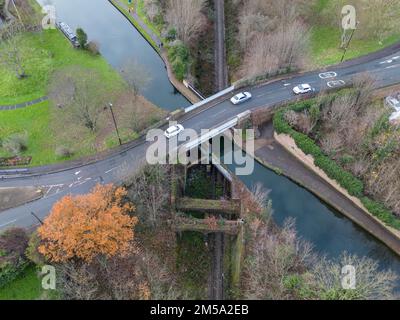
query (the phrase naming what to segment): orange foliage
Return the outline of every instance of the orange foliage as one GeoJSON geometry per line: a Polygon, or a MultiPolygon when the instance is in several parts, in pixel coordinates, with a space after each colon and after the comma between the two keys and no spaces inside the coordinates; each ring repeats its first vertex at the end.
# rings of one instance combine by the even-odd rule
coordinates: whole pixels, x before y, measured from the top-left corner
{"type": "Polygon", "coordinates": [[[127,193],[124,188],[115,188],[111,185],[97,185],[90,194],[79,196],[66,196],[54,205],[50,215],[45,221],[43,226],[38,229],[38,233],[43,242],[38,251],[53,262],[64,262],[74,258],[81,259],[90,263],[96,256],[101,255],[108,257],[126,253],[134,236],[134,227],[137,223],[137,218],[127,215],[136,209],[130,204],[124,203],[123,199],[127,193]]]}

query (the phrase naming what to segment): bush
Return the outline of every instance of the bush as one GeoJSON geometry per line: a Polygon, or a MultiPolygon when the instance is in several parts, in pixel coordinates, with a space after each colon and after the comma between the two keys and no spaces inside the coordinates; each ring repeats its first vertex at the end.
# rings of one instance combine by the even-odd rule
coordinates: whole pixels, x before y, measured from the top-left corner
{"type": "Polygon", "coordinates": [[[82,49],[86,49],[87,45],[88,37],[84,30],[82,28],[78,28],[76,31],[77,39],[79,44],[81,48],[82,49]]]}
{"type": "Polygon", "coordinates": [[[0,288],[18,277],[25,269],[29,263],[25,255],[25,251],[28,245],[28,237],[24,229],[18,228],[14,228],[6,231],[0,234],[0,288]]]}
{"type": "Polygon", "coordinates": [[[42,266],[44,265],[46,261],[44,256],[43,255],[39,253],[38,248],[41,243],[41,239],[36,231],[31,236],[29,240],[27,250],[26,248],[25,254],[28,260],[34,263],[35,265],[42,266]]]}
{"type": "Polygon", "coordinates": [[[98,43],[94,41],[90,41],[87,45],[87,50],[93,55],[99,55],[100,53],[99,45],[98,43]]]}
{"type": "Polygon", "coordinates": [[[189,68],[189,50],[183,43],[179,41],[175,41],[172,45],[168,50],[168,56],[169,60],[171,63],[173,71],[178,80],[182,81],[185,77],[189,68]]]}
{"type": "MultiPolygon", "coordinates": [[[[312,99],[290,105],[277,111],[274,116],[273,122],[275,130],[278,134],[286,134],[292,137],[297,145],[305,154],[313,156],[315,165],[324,171],[328,176],[330,178],[337,181],[340,185],[342,187],[348,191],[350,195],[354,196],[360,199],[368,211],[383,222],[390,226],[400,230],[400,220],[395,217],[384,205],[370,199],[364,195],[364,185],[362,181],[345,170],[333,160],[326,156],[318,145],[310,138],[306,135],[296,131],[291,127],[285,119],[285,114],[290,110],[297,112],[301,112],[309,109],[316,104],[316,99],[312,99]]],[[[326,102],[334,98],[337,94],[327,97],[326,102]]]]}
{"type": "Polygon", "coordinates": [[[177,37],[177,32],[175,28],[170,28],[168,31],[167,35],[166,36],[166,40],[169,42],[175,41],[177,37]]]}
{"type": "Polygon", "coordinates": [[[72,156],[73,155],[73,151],[70,149],[64,146],[60,146],[58,147],[57,147],[55,152],[57,157],[60,158],[68,158],[72,156]]]}
{"type": "Polygon", "coordinates": [[[3,148],[7,151],[13,155],[17,155],[26,150],[27,150],[28,142],[28,136],[26,132],[24,133],[20,133],[14,134],[6,138],[2,143],[3,148]]]}

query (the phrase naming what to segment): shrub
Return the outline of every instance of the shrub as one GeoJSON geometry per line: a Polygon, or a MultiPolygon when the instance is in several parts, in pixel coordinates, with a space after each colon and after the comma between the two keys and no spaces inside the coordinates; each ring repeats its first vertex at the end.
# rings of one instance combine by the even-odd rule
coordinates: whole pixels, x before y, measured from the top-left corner
{"type": "Polygon", "coordinates": [[[88,37],[84,30],[82,28],[78,28],[76,31],[77,39],[79,44],[81,48],[82,49],[86,49],[87,45],[88,37]]]}
{"type": "Polygon", "coordinates": [[[98,43],[94,41],[90,41],[87,45],[87,50],[93,55],[99,55],[100,53],[99,45],[98,43]]]}
{"type": "Polygon", "coordinates": [[[58,146],[60,147],[57,147],[55,152],[57,157],[60,158],[68,158],[72,156],[73,155],[73,151],[67,147],[63,146],[58,146]]]}
{"type": "Polygon", "coordinates": [[[175,41],[177,36],[177,32],[175,28],[170,28],[168,31],[167,35],[166,36],[166,40],[169,42],[175,41]]]}
{"type": "Polygon", "coordinates": [[[179,41],[175,41],[172,45],[168,50],[168,56],[170,63],[171,61],[172,68],[176,77],[181,81],[185,78],[186,75],[189,67],[189,50],[183,43],[179,41]]]}
{"type": "Polygon", "coordinates": [[[5,139],[2,143],[3,148],[10,153],[14,155],[17,155],[26,150],[28,145],[28,136],[26,132],[24,133],[17,133],[10,136],[5,139]]]}
{"type": "MultiPolygon", "coordinates": [[[[290,105],[277,111],[274,116],[273,122],[275,130],[278,134],[286,134],[292,137],[297,145],[305,154],[313,156],[315,165],[321,169],[332,179],[336,181],[353,196],[358,197],[362,202],[368,211],[383,222],[390,226],[400,230],[400,220],[395,217],[384,205],[370,199],[364,195],[364,185],[362,181],[345,170],[333,160],[326,156],[318,145],[310,138],[306,135],[294,130],[285,119],[285,114],[289,111],[301,112],[309,109],[316,104],[316,99],[312,99],[290,105]]],[[[328,103],[338,95],[335,94],[328,97],[324,103],[328,103]]],[[[352,159],[342,159],[346,162],[352,159]]]]}
{"type": "Polygon", "coordinates": [[[14,280],[22,273],[29,263],[25,255],[25,251],[28,245],[28,237],[24,229],[18,228],[14,228],[6,231],[0,234],[0,287],[1,287],[14,280]]]}
{"type": "Polygon", "coordinates": [[[34,232],[31,236],[29,240],[27,248],[25,252],[25,254],[28,260],[34,263],[35,265],[42,266],[44,265],[46,261],[44,257],[38,250],[38,249],[41,244],[41,240],[37,232],[34,232]]]}

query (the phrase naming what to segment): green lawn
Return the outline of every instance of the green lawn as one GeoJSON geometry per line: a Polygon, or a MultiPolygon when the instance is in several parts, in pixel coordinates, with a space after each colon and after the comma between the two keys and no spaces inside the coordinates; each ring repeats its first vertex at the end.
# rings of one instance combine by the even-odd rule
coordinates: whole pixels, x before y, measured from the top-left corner
{"type": "MultiPolygon", "coordinates": [[[[334,27],[325,25],[321,25],[321,21],[313,25],[311,32],[311,53],[313,62],[318,66],[324,66],[340,63],[344,51],[340,49],[341,35],[342,30],[338,27],[334,27]]],[[[356,29],[354,38],[351,42],[345,57],[345,60],[347,60],[365,55],[377,51],[400,41],[400,32],[393,34],[380,43],[376,40],[366,39],[361,40],[357,38],[357,31],[356,29]]],[[[325,8],[326,9],[329,4],[332,0],[317,0],[313,9],[314,15],[317,18],[325,8]]]]}
{"type": "MultiPolygon", "coordinates": [[[[319,26],[312,29],[311,40],[311,49],[313,62],[319,66],[323,66],[327,65],[336,64],[340,62],[344,51],[340,49],[341,32],[339,28],[328,27],[324,26],[319,26]]],[[[347,52],[345,60],[357,57],[380,50],[400,40],[400,32],[399,34],[390,36],[381,43],[375,40],[363,40],[353,39],[347,52]]]]}
{"type": "Polygon", "coordinates": [[[42,296],[43,291],[41,287],[41,282],[37,275],[36,267],[32,266],[25,270],[23,274],[15,280],[0,289],[0,300],[33,300],[38,299],[42,296]]]}
{"type": "Polygon", "coordinates": [[[25,33],[19,37],[19,47],[21,50],[22,58],[28,77],[21,80],[16,77],[12,69],[0,63],[0,105],[11,104],[27,101],[43,96],[47,94],[48,81],[53,71],[67,66],[78,65],[83,67],[94,68],[103,75],[105,81],[112,83],[116,86],[121,86],[121,78],[101,56],[93,56],[86,51],[74,49],[65,37],[57,30],[48,30],[41,33],[25,33]]]}
{"type": "MultiPolygon", "coordinates": [[[[16,133],[22,133],[26,132],[28,135],[28,141],[29,149],[21,155],[28,155],[33,157],[33,163],[38,165],[47,163],[52,161],[51,157],[55,154],[52,150],[53,150],[55,142],[52,135],[49,124],[50,120],[49,107],[49,102],[42,102],[42,103],[22,109],[10,111],[0,111],[0,139],[16,133]]],[[[0,157],[5,156],[10,156],[4,149],[0,148],[0,157]]]]}

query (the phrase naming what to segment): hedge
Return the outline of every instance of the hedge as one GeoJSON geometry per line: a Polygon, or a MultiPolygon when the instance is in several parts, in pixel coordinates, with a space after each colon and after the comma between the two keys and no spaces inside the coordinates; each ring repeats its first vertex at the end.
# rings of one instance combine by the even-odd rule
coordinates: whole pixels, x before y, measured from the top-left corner
{"type": "MultiPolygon", "coordinates": [[[[310,108],[316,102],[315,98],[290,105],[277,111],[274,116],[273,122],[275,130],[278,134],[287,134],[293,138],[296,144],[305,154],[313,156],[315,165],[324,171],[328,176],[330,178],[337,181],[349,194],[358,198],[369,212],[387,225],[399,230],[400,230],[400,220],[393,215],[391,211],[382,204],[370,199],[365,196],[365,190],[363,182],[350,173],[345,170],[333,160],[326,156],[320,147],[308,136],[293,129],[287,121],[286,121],[284,116],[287,111],[292,110],[296,112],[300,112],[310,108]]],[[[334,98],[332,94],[328,99],[334,98]]]]}

